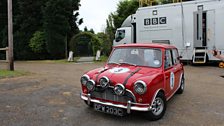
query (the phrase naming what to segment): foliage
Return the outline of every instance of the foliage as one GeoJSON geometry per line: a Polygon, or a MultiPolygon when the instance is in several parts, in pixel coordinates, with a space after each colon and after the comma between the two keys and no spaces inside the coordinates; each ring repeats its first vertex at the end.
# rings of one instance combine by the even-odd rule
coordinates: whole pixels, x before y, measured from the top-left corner
{"type": "Polygon", "coordinates": [[[94,34],[90,32],[82,32],[76,35],[71,39],[70,44],[71,49],[74,53],[75,56],[87,55],[92,56],[92,55],[96,55],[97,50],[101,50],[102,42],[102,40],[100,39],[94,34]]]}
{"type": "Polygon", "coordinates": [[[44,32],[38,31],[37,32],[36,31],[30,41],[29,46],[33,52],[37,53],[41,53],[46,52],[46,45],[45,36],[44,32]]]}
{"type": "MultiPolygon", "coordinates": [[[[157,5],[164,4],[173,3],[173,0],[157,0],[153,2],[153,5],[157,5]]],[[[192,0],[182,0],[183,2],[188,1],[194,1],[192,0]]],[[[145,5],[143,6],[148,6],[146,5],[145,5]]]]}
{"type": "Polygon", "coordinates": [[[92,32],[90,33],[95,34],[94,30],[91,28],[89,31],[86,25],[84,28],[84,32],[92,32]]]}
{"type": "Polygon", "coordinates": [[[7,41],[6,37],[7,39],[7,0],[1,0],[0,3],[0,9],[1,7],[0,16],[0,23],[1,21],[0,26],[0,48],[2,48],[6,46],[4,43],[3,45],[3,40],[4,42],[5,43],[6,43],[5,41],[7,41]]]}
{"type": "Polygon", "coordinates": [[[114,40],[114,35],[116,31],[117,28],[121,27],[121,26],[123,22],[129,15],[134,14],[137,9],[139,6],[139,5],[138,1],[134,0],[123,0],[125,1],[120,1],[118,5],[117,4],[117,8],[116,12],[112,13],[109,15],[107,20],[106,21],[106,25],[107,25],[105,30],[107,35],[109,36],[109,37],[110,45],[109,43],[110,48],[111,48],[113,40],[114,40]]]}
{"type": "Polygon", "coordinates": [[[112,48],[113,41],[115,37],[115,34],[116,30],[113,24],[113,20],[111,15],[109,15],[106,23],[107,26],[105,30],[105,32],[108,36],[109,40],[110,45],[109,43],[110,48],[112,48]]]}
{"type": "MultiPolygon", "coordinates": [[[[48,50],[43,53],[44,57],[49,57],[50,53],[52,58],[59,58],[65,56],[65,42],[70,40],[72,36],[73,36],[79,32],[78,26],[83,23],[83,19],[78,19],[79,13],[75,10],[78,10],[80,5],[80,0],[22,0],[13,0],[13,18],[14,30],[13,28],[14,34],[14,53],[15,59],[39,59],[39,52],[33,51],[29,45],[32,38],[36,31],[45,31],[46,44],[48,50]],[[74,10],[76,12],[73,14],[74,10]]],[[[0,47],[4,47],[7,46],[7,0],[0,0],[0,7],[1,8],[0,15],[0,47]]]]}
{"type": "Polygon", "coordinates": [[[108,56],[103,55],[100,57],[100,61],[105,62],[108,60],[108,56]]]}
{"type": "Polygon", "coordinates": [[[44,10],[44,28],[46,35],[47,47],[47,51],[50,53],[52,58],[61,58],[64,56],[65,48],[66,36],[69,30],[69,25],[68,18],[69,14],[66,7],[70,5],[69,1],[59,0],[49,0],[46,4],[46,6],[44,10]],[[64,27],[61,27],[62,26],[64,27]]]}
{"type": "Polygon", "coordinates": [[[101,32],[97,34],[97,36],[100,40],[101,38],[102,44],[102,50],[101,50],[103,55],[109,56],[108,55],[110,54],[111,50],[112,44],[110,40],[108,35],[102,32],[101,32]]]}
{"type": "Polygon", "coordinates": [[[139,2],[136,0],[123,0],[125,1],[120,1],[118,5],[117,4],[117,9],[115,13],[111,13],[111,16],[113,20],[113,24],[115,28],[115,29],[119,28],[125,19],[130,15],[135,13],[139,6],[139,2]]]}
{"type": "Polygon", "coordinates": [[[88,31],[91,32],[93,34],[95,34],[95,32],[92,28],[88,31]]]}
{"type": "Polygon", "coordinates": [[[84,32],[88,32],[88,29],[86,25],[84,28],[84,32]]]}
{"type": "Polygon", "coordinates": [[[16,59],[34,59],[37,57],[35,53],[33,52],[29,46],[29,42],[33,35],[37,30],[42,29],[43,22],[42,17],[43,15],[41,11],[42,7],[44,4],[46,0],[34,1],[17,0],[15,3],[13,8],[17,8],[13,10],[17,11],[14,14],[14,54],[16,59]]]}

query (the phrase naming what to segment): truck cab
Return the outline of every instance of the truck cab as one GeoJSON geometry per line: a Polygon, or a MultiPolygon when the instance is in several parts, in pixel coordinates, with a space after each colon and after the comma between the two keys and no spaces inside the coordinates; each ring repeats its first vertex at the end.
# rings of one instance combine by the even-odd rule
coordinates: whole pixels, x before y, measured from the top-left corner
{"type": "Polygon", "coordinates": [[[128,44],[132,43],[132,39],[131,35],[132,29],[131,27],[120,27],[122,28],[118,28],[115,34],[115,38],[113,44],[113,46],[115,46],[123,44],[128,44]]]}

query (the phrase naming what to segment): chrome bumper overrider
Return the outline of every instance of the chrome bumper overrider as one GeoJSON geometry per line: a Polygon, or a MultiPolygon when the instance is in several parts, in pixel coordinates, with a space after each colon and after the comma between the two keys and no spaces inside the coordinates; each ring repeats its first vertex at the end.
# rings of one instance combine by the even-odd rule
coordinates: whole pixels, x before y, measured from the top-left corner
{"type": "Polygon", "coordinates": [[[127,106],[119,104],[115,104],[108,102],[103,102],[99,100],[93,99],[91,99],[91,95],[90,94],[86,94],[82,93],[80,95],[82,100],[88,101],[87,102],[89,105],[92,101],[92,103],[96,103],[104,105],[116,107],[120,108],[127,109],[127,113],[129,113],[132,111],[130,110],[139,111],[149,111],[151,110],[151,106],[148,104],[144,104],[134,103],[130,101],[127,102],[127,106]],[[138,105],[136,106],[131,106],[133,105],[138,105]],[[144,107],[139,107],[142,106],[144,107]]]}

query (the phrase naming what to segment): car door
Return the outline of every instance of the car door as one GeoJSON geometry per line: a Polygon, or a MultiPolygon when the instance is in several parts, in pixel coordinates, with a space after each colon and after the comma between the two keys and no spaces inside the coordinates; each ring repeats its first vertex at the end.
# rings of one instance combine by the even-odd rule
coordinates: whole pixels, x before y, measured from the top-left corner
{"type": "Polygon", "coordinates": [[[174,62],[172,54],[172,49],[168,49],[165,51],[165,55],[164,70],[165,82],[165,86],[166,98],[168,99],[174,94],[175,90],[176,86],[177,88],[175,81],[175,74],[177,74],[174,66],[174,62]]]}
{"type": "Polygon", "coordinates": [[[180,63],[180,61],[178,57],[179,57],[177,49],[172,49],[172,53],[173,61],[174,65],[173,66],[174,72],[173,70],[175,77],[175,81],[174,79],[175,83],[174,88],[176,92],[177,88],[179,88],[180,84],[179,86],[180,82],[180,77],[182,73],[182,67],[180,63]]]}

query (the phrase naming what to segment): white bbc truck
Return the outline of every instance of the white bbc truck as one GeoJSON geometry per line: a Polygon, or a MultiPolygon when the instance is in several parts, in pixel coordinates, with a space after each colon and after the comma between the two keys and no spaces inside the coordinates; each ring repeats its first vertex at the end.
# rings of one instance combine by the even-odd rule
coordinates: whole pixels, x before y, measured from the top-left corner
{"type": "Polygon", "coordinates": [[[223,55],[224,53],[224,0],[196,0],[194,1],[184,2],[153,6],[145,7],[141,7],[137,10],[135,14],[129,16],[123,23],[121,27],[116,30],[115,39],[113,43],[114,46],[122,44],[135,43],[162,43],[169,44],[173,45],[177,47],[181,56],[182,56],[182,60],[191,61],[196,64],[197,63],[205,63],[211,61],[217,61],[218,59],[213,56],[208,50],[220,50],[223,55]]]}

